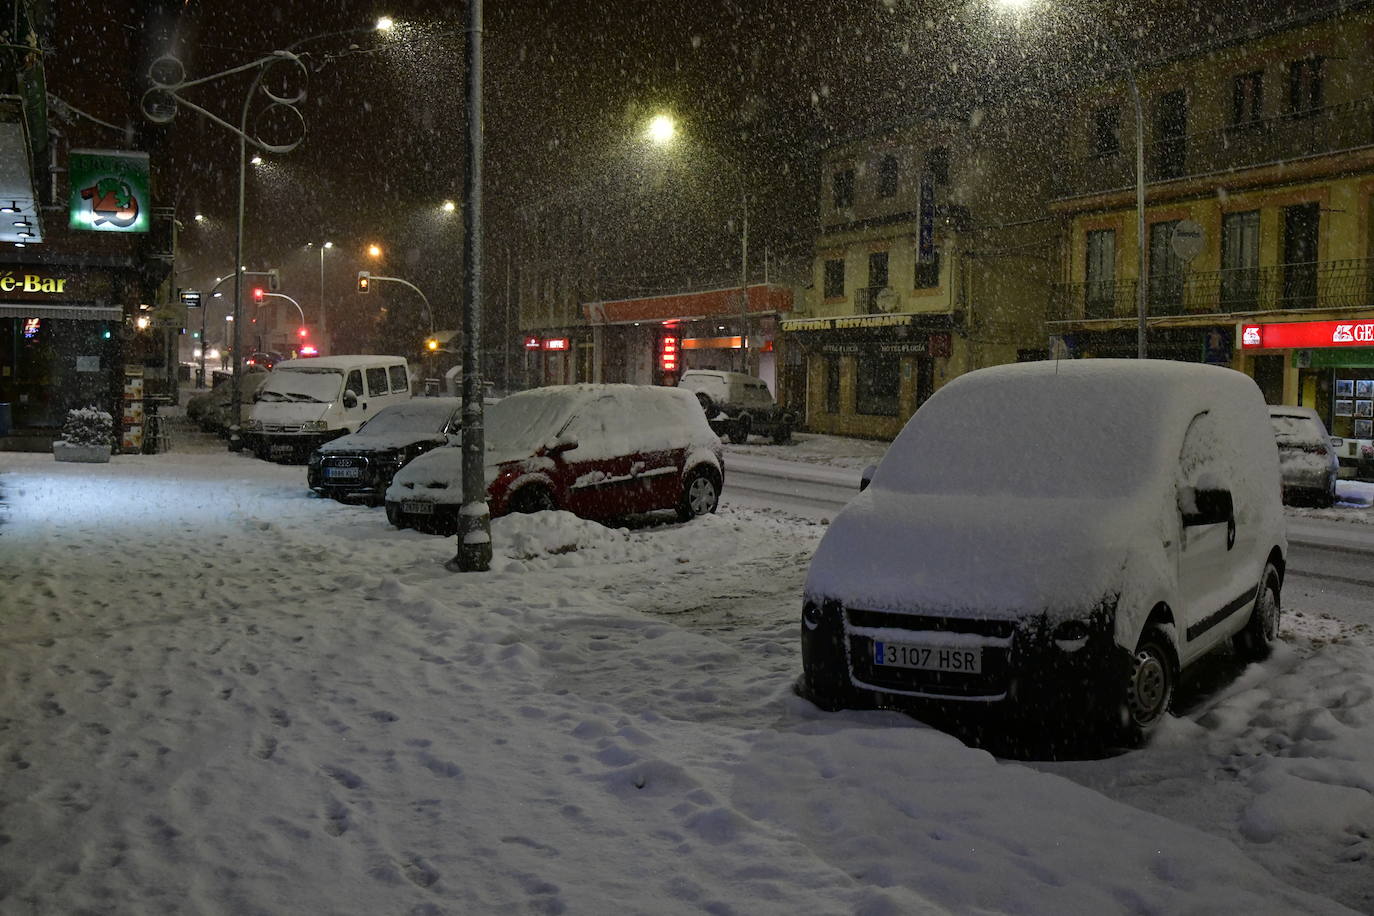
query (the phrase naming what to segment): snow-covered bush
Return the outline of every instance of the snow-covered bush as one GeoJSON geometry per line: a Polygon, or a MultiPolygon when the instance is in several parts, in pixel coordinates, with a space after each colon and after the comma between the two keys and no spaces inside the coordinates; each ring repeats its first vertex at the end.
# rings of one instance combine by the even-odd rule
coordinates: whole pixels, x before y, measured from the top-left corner
{"type": "Polygon", "coordinates": [[[94,406],[84,408],[68,410],[63,429],[63,441],[71,445],[92,446],[107,446],[111,444],[113,435],[113,419],[111,414],[94,406]]]}

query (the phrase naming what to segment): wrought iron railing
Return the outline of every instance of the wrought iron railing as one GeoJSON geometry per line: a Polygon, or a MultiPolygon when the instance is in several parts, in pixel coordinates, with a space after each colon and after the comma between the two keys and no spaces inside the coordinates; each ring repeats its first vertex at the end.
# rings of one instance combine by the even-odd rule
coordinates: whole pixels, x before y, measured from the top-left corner
{"type": "Polygon", "coordinates": [[[880,287],[855,288],[855,313],[860,314],[878,314],[883,311],[879,303],[879,296],[884,290],[890,287],[880,287]]]}
{"type": "MultiPolygon", "coordinates": [[[[1374,98],[1366,97],[1355,101],[1276,116],[1176,137],[1165,137],[1145,144],[1146,180],[1152,182],[1256,166],[1321,154],[1374,145],[1374,98]]],[[[1117,153],[1058,163],[1051,177],[1052,197],[1063,198],[1127,189],[1135,187],[1135,146],[1125,135],[1117,153]]]]}
{"type": "MultiPolygon", "coordinates": [[[[1146,290],[1147,316],[1154,317],[1194,314],[1220,314],[1282,310],[1374,308],[1374,259],[1349,259],[1337,261],[1293,263],[1262,267],[1193,272],[1153,279],[1146,290]]],[[[1049,321],[1134,317],[1137,313],[1136,280],[1106,282],[1057,284],[1052,288],[1049,321]]]]}

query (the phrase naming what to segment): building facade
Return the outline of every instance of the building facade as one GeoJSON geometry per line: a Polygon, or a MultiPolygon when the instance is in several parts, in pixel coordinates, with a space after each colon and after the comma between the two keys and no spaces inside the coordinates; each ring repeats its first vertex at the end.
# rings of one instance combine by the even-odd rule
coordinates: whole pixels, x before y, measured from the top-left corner
{"type": "Polygon", "coordinates": [[[820,202],[821,232],[815,244],[811,292],[803,313],[784,321],[784,389],[803,389],[807,427],[817,432],[892,438],[924,400],[946,382],[969,370],[1038,356],[1044,347],[1044,303],[1054,236],[1043,212],[1044,167],[1012,119],[975,112],[965,119],[926,118],[896,130],[852,140],[829,150],[824,158],[820,202]]]}
{"type": "Polygon", "coordinates": [[[1072,356],[1135,356],[1139,294],[1144,289],[1148,356],[1230,365],[1253,376],[1269,402],[1315,406],[1335,436],[1369,439],[1371,431],[1342,392],[1374,385],[1374,341],[1330,340],[1337,327],[1374,319],[1371,222],[1374,210],[1374,14],[1366,2],[1307,16],[1155,63],[1138,71],[1146,187],[1143,238],[1137,231],[1135,195],[1136,120],[1129,81],[1121,79],[1081,96],[1068,138],[1069,150],[1055,170],[1050,209],[1063,219],[1064,237],[1048,327],[1054,349],[1072,356]],[[1327,334],[1292,334],[1289,325],[1317,323],[1327,334]],[[1142,237],[1144,269],[1138,266],[1142,237]]]}

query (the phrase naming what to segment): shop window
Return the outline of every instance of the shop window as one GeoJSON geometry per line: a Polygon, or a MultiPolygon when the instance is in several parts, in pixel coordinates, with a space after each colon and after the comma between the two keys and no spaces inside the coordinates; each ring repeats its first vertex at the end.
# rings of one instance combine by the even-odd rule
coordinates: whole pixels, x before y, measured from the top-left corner
{"type": "Polygon", "coordinates": [[[824,273],[824,297],[828,299],[843,298],[845,294],[845,263],[843,258],[825,260],[824,273]]]}
{"type": "Polygon", "coordinates": [[[900,358],[895,356],[873,355],[858,357],[856,368],[857,385],[855,410],[858,414],[874,416],[897,416],[899,411],[900,371],[900,358]]]}
{"type": "Polygon", "coordinates": [[[825,357],[825,413],[836,414],[840,413],[840,378],[841,372],[840,357],[835,355],[825,357]]]}

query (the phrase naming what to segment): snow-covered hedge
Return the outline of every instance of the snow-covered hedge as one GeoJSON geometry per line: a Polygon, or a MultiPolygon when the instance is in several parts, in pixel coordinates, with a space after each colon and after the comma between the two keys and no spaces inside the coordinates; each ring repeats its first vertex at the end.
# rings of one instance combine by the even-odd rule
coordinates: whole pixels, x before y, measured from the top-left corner
{"type": "Polygon", "coordinates": [[[113,437],[113,419],[111,414],[94,406],[69,410],[64,424],[62,440],[71,445],[92,446],[110,445],[113,437]]]}

